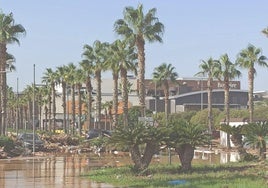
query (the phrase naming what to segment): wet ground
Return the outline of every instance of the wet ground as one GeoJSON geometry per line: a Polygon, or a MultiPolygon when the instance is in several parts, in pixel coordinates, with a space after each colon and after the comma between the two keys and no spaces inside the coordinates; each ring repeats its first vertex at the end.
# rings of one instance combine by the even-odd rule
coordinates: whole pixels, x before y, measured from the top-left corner
{"type": "MultiPolygon", "coordinates": [[[[130,157],[124,154],[116,156],[109,154],[99,156],[93,153],[88,153],[84,154],[48,154],[36,155],[33,157],[21,157],[9,159],[4,159],[0,160],[0,188],[30,188],[34,187],[39,188],[103,188],[101,187],[111,188],[114,186],[101,183],[94,183],[87,177],[83,177],[83,174],[87,173],[91,168],[98,167],[112,166],[116,167],[125,165],[131,163],[130,157]]],[[[224,163],[237,160],[237,153],[211,153],[208,151],[200,150],[196,150],[194,157],[193,163],[210,164],[215,164],[224,163]]],[[[167,153],[160,153],[160,155],[154,157],[151,164],[158,163],[169,164],[169,159],[167,153]]],[[[173,154],[171,160],[171,164],[178,164],[179,160],[177,156],[173,154]]]]}
{"type": "Polygon", "coordinates": [[[61,156],[52,155],[48,156],[41,156],[29,157],[0,160],[0,188],[30,188],[34,187],[41,188],[78,188],[113,187],[109,185],[91,182],[89,178],[84,178],[80,176],[89,171],[92,166],[104,165],[105,161],[101,164],[99,159],[92,158],[92,162],[90,159],[90,156],[84,155],[63,155],[61,156]]]}

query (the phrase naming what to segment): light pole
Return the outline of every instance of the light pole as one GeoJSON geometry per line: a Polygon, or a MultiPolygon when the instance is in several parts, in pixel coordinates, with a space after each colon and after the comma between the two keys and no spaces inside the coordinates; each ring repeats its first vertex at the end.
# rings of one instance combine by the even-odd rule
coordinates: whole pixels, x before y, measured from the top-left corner
{"type": "Polygon", "coordinates": [[[201,110],[203,110],[203,78],[201,78],[201,110]]]}
{"type": "Polygon", "coordinates": [[[157,113],[157,91],[156,88],[157,90],[157,85],[155,81],[155,113],[157,113]]]}
{"type": "Polygon", "coordinates": [[[33,156],[35,153],[35,63],[33,66],[33,115],[32,119],[33,131],[33,156]]]}
{"type": "Polygon", "coordinates": [[[65,133],[69,134],[70,129],[69,118],[69,86],[70,85],[66,84],[66,101],[67,99],[66,104],[66,110],[67,116],[65,120],[65,131],[64,129],[65,133]]]}
{"type": "Polygon", "coordinates": [[[17,78],[17,91],[16,106],[16,134],[18,137],[18,133],[19,119],[19,104],[18,106],[19,98],[19,94],[18,90],[19,84],[19,78],[17,78]]]}

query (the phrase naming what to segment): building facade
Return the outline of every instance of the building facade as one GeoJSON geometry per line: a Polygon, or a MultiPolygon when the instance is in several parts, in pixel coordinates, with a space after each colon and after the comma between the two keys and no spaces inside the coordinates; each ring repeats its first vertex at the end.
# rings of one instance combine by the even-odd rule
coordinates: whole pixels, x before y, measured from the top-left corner
{"type": "MultiPolygon", "coordinates": [[[[204,78],[180,78],[174,83],[170,83],[169,109],[169,113],[176,113],[185,111],[196,110],[201,110],[207,108],[208,104],[207,80],[204,78]]],[[[146,104],[148,109],[159,112],[164,112],[164,95],[163,88],[157,88],[151,80],[146,80],[147,95],[147,99],[146,104]]],[[[248,91],[241,90],[240,85],[240,81],[230,81],[230,95],[230,99],[229,103],[231,108],[242,109],[247,108],[248,96],[248,91]]],[[[214,80],[212,83],[212,107],[215,108],[224,109],[224,85],[222,82],[214,80]]]]}
{"type": "MultiPolygon", "coordinates": [[[[169,113],[176,113],[193,110],[199,110],[207,108],[208,103],[207,98],[207,78],[178,78],[175,83],[170,83],[170,87],[169,106],[169,113]]],[[[159,112],[165,112],[164,92],[163,87],[156,87],[156,85],[152,79],[145,79],[146,97],[146,108],[152,111],[159,112]]],[[[242,109],[247,108],[248,96],[248,92],[240,89],[240,81],[230,81],[230,108],[242,109]]],[[[213,88],[212,99],[212,107],[215,108],[224,109],[224,96],[223,83],[218,81],[213,81],[212,88],[213,88]]],[[[139,105],[139,101],[137,92],[138,90],[138,80],[134,77],[129,77],[128,82],[129,80],[129,106],[135,106],[139,105]]],[[[113,79],[102,79],[102,104],[113,100],[113,79]]],[[[60,87],[57,91],[58,95],[56,102],[56,119],[62,121],[58,121],[59,123],[63,122],[62,94],[60,87]]],[[[67,95],[67,119],[71,120],[71,97],[67,95]]],[[[48,122],[43,115],[41,122],[43,122],[43,126],[48,122]]],[[[94,89],[96,89],[96,84],[97,83],[93,82],[93,99],[95,95],[94,89]]],[[[95,112],[93,111],[92,115],[93,119],[92,120],[94,125],[94,118],[95,112]]],[[[123,99],[119,95],[119,102],[123,99]]],[[[105,115],[105,110],[103,110],[103,118],[105,115]]],[[[111,122],[108,122],[108,126],[110,126],[111,122]]],[[[95,105],[93,101],[93,110],[95,105]]],[[[122,109],[118,111],[122,113],[122,109]]],[[[77,106],[77,100],[75,103],[77,106]]],[[[107,125],[107,121],[105,125],[107,125]]]]}

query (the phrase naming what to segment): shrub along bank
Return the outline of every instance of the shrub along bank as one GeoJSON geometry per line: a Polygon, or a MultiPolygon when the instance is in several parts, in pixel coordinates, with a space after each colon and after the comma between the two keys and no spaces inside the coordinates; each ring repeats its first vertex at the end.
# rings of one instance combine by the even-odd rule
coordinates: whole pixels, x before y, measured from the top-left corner
{"type": "Polygon", "coordinates": [[[86,176],[92,181],[105,183],[120,187],[176,187],[199,188],[263,188],[268,187],[268,171],[267,160],[266,162],[244,163],[232,163],[221,165],[194,165],[191,171],[186,172],[178,169],[179,166],[173,165],[152,165],[142,174],[136,174],[131,167],[127,166],[118,168],[103,168],[91,170],[86,176]]]}

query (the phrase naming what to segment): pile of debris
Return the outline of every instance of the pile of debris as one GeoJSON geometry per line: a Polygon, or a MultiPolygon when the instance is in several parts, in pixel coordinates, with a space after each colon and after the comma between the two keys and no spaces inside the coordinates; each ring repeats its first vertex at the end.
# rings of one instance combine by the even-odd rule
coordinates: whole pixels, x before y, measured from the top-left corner
{"type": "Polygon", "coordinates": [[[15,146],[15,148],[11,149],[5,149],[5,147],[1,147],[0,150],[0,159],[5,159],[15,157],[22,155],[23,155],[24,151],[25,153],[25,148],[23,148],[19,146],[15,146]]]}
{"type": "MultiPolygon", "coordinates": [[[[46,153],[56,153],[54,152],[61,153],[79,153],[94,152],[95,150],[94,145],[90,144],[90,140],[87,139],[81,142],[81,138],[65,134],[61,133],[63,134],[55,134],[51,135],[43,134],[39,135],[40,137],[44,142],[44,147],[41,151],[37,151],[43,155],[46,153]]],[[[17,141],[17,137],[12,135],[8,135],[13,139],[14,143],[14,147],[10,148],[0,147],[0,159],[5,159],[20,156],[27,156],[32,155],[32,151],[29,149],[24,147],[17,141]]]]}
{"type": "Polygon", "coordinates": [[[4,147],[0,147],[0,159],[6,159],[7,158],[7,154],[4,150],[4,147]]]}
{"type": "Polygon", "coordinates": [[[57,134],[55,135],[41,135],[42,140],[46,141],[45,142],[45,146],[44,151],[47,152],[68,152],[69,148],[79,148],[79,138],[70,136],[71,135],[61,134],[57,134]]]}

